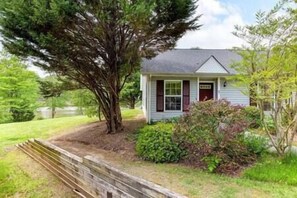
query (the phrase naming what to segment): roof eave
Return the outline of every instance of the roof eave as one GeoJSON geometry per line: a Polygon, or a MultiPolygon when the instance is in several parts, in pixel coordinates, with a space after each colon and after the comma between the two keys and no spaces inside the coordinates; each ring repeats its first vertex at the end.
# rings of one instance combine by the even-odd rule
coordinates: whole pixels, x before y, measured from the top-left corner
{"type": "Polygon", "coordinates": [[[193,73],[168,73],[152,72],[141,72],[142,75],[156,75],[160,76],[165,75],[166,77],[166,75],[170,76],[174,75],[181,76],[194,76],[192,77],[201,76],[232,76],[237,74],[233,73],[195,73],[197,72],[193,73]]]}

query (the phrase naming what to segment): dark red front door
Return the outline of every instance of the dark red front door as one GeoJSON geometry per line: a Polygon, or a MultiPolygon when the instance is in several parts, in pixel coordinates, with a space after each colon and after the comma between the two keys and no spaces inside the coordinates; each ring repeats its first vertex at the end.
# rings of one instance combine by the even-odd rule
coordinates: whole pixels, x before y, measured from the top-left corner
{"type": "Polygon", "coordinates": [[[200,83],[199,86],[199,101],[201,101],[210,100],[214,98],[213,93],[213,83],[200,83]]]}

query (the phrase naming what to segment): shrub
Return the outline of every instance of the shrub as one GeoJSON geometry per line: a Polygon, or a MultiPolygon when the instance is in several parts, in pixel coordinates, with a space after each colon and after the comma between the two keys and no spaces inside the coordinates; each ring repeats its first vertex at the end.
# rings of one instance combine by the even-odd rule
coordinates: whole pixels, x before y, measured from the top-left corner
{"type": "Polygon", "coordinates": [[[162,120],[161,122],[166,123],[176,124],[178,121],[180,117],[178,116],[179,117],[174,117],[162,120]]]}
{"type": "Polygon", "coordinates": [[[192,165],[206,168],[210,171],[213,171],[225,173],[233,173],[241,167],[250,163],[256,159],[256,155],[248,150],[242,139],[244,132],[248,125],[248,121],[246,120],[245,115],[241,106],[232,106],[227,100],[220,100],[216,101],[210,101],[198,102],[191,105],[189,112],[181,117],[174,130],[174,140],[180,145],[182,149],[186,150],[187,154],[184,158],[186,162],[192,165]]]}
{"type": "Polygon", "coordinates": [[[263,137],[258,135],[249,134],[244,136],[244,143],[247,147],[248,151],[257,155],[261,155],[265,152],[267,151],[268,145],[268,141],[267,139],[263,137]]]}
{"type": "Polygon", "coordinates": [[[18,122],[29,121],[33,120],[35,116],[33,111],[28,109],[16,108],[11,108],[11,110],[13,122],[18,122]]]}
{"type": "Polygon", "coordinates": [[[161,162],[176,162],[179,160],[183,153],[177,144],[173,142],[172,137],[173,125],[168,123],[157,123],[154,125],[148,125],[141,129],[137,139],[136,147],[136,151],[139,156],[144,159],[158,163],[161,162]]]}
{"type": "Polygon", "coordinates": [[[243,109],[246,117],[249,123],[249,127],[252,128],[259,128],[261,125],[261,114],[260,109],[256,108],[258,107],[250,106],[248,106],[243,109]]]}
{"type": "Polygon", "coordinates": [[[208,167],[209,172],[213,172],[218,166],[222,159],[216,156],[209,156],[205,157],[201,160],[204,161],[207,165],[207,169],[208,167]]]}

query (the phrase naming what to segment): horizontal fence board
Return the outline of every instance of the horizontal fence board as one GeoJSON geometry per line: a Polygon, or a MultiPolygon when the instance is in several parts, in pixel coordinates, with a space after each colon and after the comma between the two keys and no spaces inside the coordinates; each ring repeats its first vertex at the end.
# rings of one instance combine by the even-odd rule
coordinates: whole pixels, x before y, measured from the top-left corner
{"type": "Polygon", "coordinates": [[[158,185],[140,178],[132,176],[113,167],[109,164],[91,156],[79,157],[48,142],[40,140],[32,139],[24,143],[18,145],[18,147],[31,157],[39,162],[69,186],[85,197],[120,198],[185,198],[185,196],[180,195],[158,185]]]}

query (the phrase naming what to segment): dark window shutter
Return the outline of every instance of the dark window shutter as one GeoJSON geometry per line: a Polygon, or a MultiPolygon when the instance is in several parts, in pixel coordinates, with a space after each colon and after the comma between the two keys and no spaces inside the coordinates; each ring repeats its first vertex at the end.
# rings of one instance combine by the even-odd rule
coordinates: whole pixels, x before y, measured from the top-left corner
{"type": "Polygon", "coordinates": [[[184,80],[183,83],[183,110],[184,112],[189,110],[190,100],[190,81],[186,80],[184,80]]]}
{"type": "Polygon", "coordinates": [[[164,80],[157,80],[156,99],[156,106],[157,112],[163,112],[164,110],[164,80]]]}

